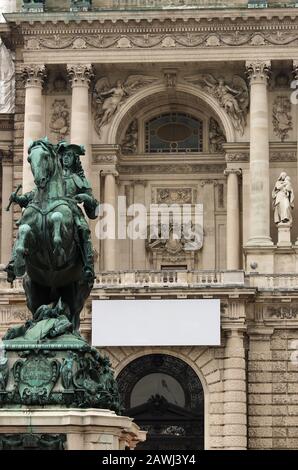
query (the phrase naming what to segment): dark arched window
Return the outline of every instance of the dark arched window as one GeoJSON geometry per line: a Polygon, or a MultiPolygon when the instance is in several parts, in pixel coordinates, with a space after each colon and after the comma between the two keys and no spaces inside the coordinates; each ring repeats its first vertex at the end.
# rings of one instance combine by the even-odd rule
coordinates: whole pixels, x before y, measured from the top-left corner
{"type": "Polygon", "coordinates": [[[148,432],[146,442],[139,445],[137,449],[156,450],[173,450],[204,449],[204,394],[202,385],[199,378],[191,367],[179,358],[164,354],[149,354],[134,360],[123,369],[118,376],[117,380],[124,410],[124,415],[130,416],[144,430],[148,432]]]}
{"type": "Polygon", "coordinates": [[[203,148],[203,122],[187,113],[173,112],[159,115],[148,121],[145,126],[145,149],[146,153],[168,153],[191,152],[202,152],[203,148]]]}

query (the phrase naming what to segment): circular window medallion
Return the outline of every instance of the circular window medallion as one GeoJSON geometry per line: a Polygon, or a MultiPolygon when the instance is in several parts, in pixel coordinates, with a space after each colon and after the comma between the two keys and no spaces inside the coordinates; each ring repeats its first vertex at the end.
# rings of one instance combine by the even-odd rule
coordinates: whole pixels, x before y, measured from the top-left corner
{"type": "Polygon", "coordinates": [[[160,127],[157,131],[157,134],[158,138],[167,142],[175,142],[184,141],[192,136],[192,129],[188,127],[185,125],[178,123],[170,123],[172,124],[167,124],[160,127]]]}

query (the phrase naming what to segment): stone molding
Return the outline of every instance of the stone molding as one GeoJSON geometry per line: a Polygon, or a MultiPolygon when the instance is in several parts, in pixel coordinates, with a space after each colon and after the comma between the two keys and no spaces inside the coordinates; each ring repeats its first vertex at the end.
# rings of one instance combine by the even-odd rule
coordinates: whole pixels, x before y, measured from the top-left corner
{"type": "Polygon", "coordinates": [[[158,164],[154,165],[150,164],[146,165],[124,165],[123,162],[120,166],[120,174],[140,174],[147,173],[157,174],[161,173],[174,174],[182,174],[205,173],[214,173],[219,174],[223,173],[224,169],[226,168],[224,164],[185,164],[181,163],[180,165],[176,164],[158,164]]]}
{"type": "Polygon", "coordinates": [[[249,160],[249,152],[240,152],[238,153],[227,153],[225,156],[226,161],[227,163],[234,162],[248,162],[249,160]]]}

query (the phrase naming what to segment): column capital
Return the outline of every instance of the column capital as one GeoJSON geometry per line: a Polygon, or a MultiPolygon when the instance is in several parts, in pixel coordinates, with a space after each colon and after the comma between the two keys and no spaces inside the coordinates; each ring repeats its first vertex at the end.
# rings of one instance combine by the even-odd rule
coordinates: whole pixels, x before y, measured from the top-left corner
{"type": "Polygon", "coordinates": [[[21,71],[24,82],[26,88],[31,87],[37,87],[41,88],[46,77],[46,69],[45,65],[41,64],[26,64],[22,67],[21,71]]]}
{"type": "Polygon", "coordinates": [[[238,169],[234,168],[228,168],[224,170],[224,174],[225,176],[229,176],[231,174],[235,174],[240,177],[242,175],[242,171],[239,167],[238,169]]]}
{"type": "Polygon", "coordinates": [[[89,87],[89,84],[94,75],[93,73],[93,69],[92,64],[68,64],[67,66],[67,70],[70,82],[72,86],[72,87],[77,86],[84,86],[89,87]]]}
{"type": "Polygon", "coordinates": [[[246,72],[249,79],[251,85],[255,83],[263,83],[267,84],[268,81],[270,77],[271,69],[271,61],[269,60],[248,60],[250,61],[246,61],[246,72]]]}
{"type": "Polygon", "coordinates": [[[111,175],[115,177],[115,178],[119,176],[119,174],[117,170],[113,168],[107,168],[105,169],[104,169],[99,173],[103,176],[111,175]]]}

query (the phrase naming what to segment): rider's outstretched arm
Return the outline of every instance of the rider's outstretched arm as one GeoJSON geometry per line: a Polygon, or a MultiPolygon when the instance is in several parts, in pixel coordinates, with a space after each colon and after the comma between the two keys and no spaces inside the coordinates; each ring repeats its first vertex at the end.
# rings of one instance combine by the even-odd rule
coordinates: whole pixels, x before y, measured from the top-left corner
{"type": "Polygon", "coordinates": [[[28,205],[32,200],[34,196],[35,190],[28,192],[20,196],[19,197],[16,193],[12,193],[11,196],[11,200],[16,203],[22,208],[26,208],[28,205]]]}

